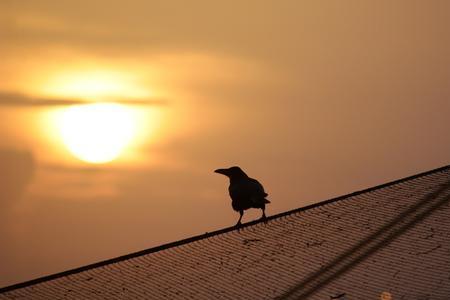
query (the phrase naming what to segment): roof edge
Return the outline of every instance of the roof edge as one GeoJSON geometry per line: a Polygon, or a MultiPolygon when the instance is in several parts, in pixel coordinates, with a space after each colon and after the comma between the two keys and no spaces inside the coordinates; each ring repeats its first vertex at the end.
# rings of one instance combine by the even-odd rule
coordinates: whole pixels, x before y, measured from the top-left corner
{"type": "MultiPolygon", "coordinates": [[[[0,288],[0,294],[21,288],[66,276],[71,275],[99,267],[133,258],[167,249],[214,236],[220,234],[226,233],[237,229],[236,226],[229,227],[198,235],[146,249],[124,255],[109,259],[90,264],[76,268],[37,278],[23,282],[0,288]]],[[[267,221],[275,219],[321,206],[339,201],[354,196],[369,192],[414,179],[443,171],[450,168],[450,165],[446,165],[441,167],[427,171],[379,185],[357,191],[344,195],[325,200],[320,202],[291,210],[267,217],[267,221]]],[[[240,229],[247,227],[263,222],[260,220],[256,220],[243,224],[240,229]]]]}

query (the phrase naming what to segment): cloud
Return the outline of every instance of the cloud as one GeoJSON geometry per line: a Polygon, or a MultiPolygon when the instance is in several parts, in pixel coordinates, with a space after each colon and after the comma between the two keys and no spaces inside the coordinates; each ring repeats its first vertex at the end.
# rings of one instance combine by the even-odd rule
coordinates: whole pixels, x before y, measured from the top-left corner
{"type": "Polygon", "coordinates": [[[0,149],[0,212],[4,212],[4,210],[8,208],[16,201],[20,198],[26,187],[32,180],[35,169],[35,164],[34,159],[31,153],[26,151],[19,151],[7,149],[0,149]]]}
{"type": "MultiPolygon", "coordinates": [[[[79,105],[83,104],[98,103],[103,101],[90,101],[81,99],[59,98],[34,97],[14,92],[0,91],[0,107],[37,107],[60,106],[79,105]]],[[[156,99],[125,99],[118,100],[112,99],[106,102],[111,102],[129,105],[152,106],[159,106],[166,105],[167,101],[164,99],[154,98],[156,99]]]]}

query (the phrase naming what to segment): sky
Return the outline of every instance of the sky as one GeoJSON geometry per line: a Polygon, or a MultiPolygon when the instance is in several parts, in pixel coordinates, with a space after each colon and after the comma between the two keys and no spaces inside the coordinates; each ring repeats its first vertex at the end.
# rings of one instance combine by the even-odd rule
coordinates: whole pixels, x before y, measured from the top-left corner
{"type": "MultiPolygon", "coordinates": [[[[264,185],[271,201],[265,213],[272,215],[449,164],[450,142],[450,2],[442,0],[418,1],[202,1],[64,1],[36,0],[22,1],[2,0],[0,6],[0,218],[0,286],[5,286],[233,225],[240,216],[232,210],[225,177],[212,172],[216,169],[238,165],[264,185]]],[[[245,213],[244,222],[258,218],[261,211],[245,213]]]]}

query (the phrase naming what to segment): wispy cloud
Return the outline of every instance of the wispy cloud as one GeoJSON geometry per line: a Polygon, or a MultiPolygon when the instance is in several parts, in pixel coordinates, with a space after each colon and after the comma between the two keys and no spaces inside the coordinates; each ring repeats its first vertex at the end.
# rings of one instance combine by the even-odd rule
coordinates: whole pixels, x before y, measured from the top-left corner
{"type": "MultiPolygon", "coordinates": [[[[83,104],[98,103],[104,102],[106,101],[92,101],[80,99],[60,98],[35,97],[19,93],[0,91],[0,107],[37,107],[60,106],[79,105],[83,104]]],[[[111,99],[106,102],[110,102],[130,105],[155,106],[167,105],[167,100],[163,99],[156,98],[148,99],[126,99],[126,97],[119,100],[111,99]]]]}

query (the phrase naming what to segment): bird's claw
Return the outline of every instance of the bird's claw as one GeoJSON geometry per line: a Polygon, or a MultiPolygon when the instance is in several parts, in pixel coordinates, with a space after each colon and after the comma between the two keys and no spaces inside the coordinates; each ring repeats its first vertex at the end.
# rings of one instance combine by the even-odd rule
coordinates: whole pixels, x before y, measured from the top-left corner
{"type": "Polygon", "coordinates": [[[260,221],[263,221],[265,225],[266,224],[268,223],[267,218],[264,214],[260,219],[260,221]]]}
{"type": "Polygon", "coordinates": [[[242,228],[242,224],[243,223],[239,222],[238,223],[237,222],[235,226],[237,230],[239,232],[240,232],[242,228]]]}

